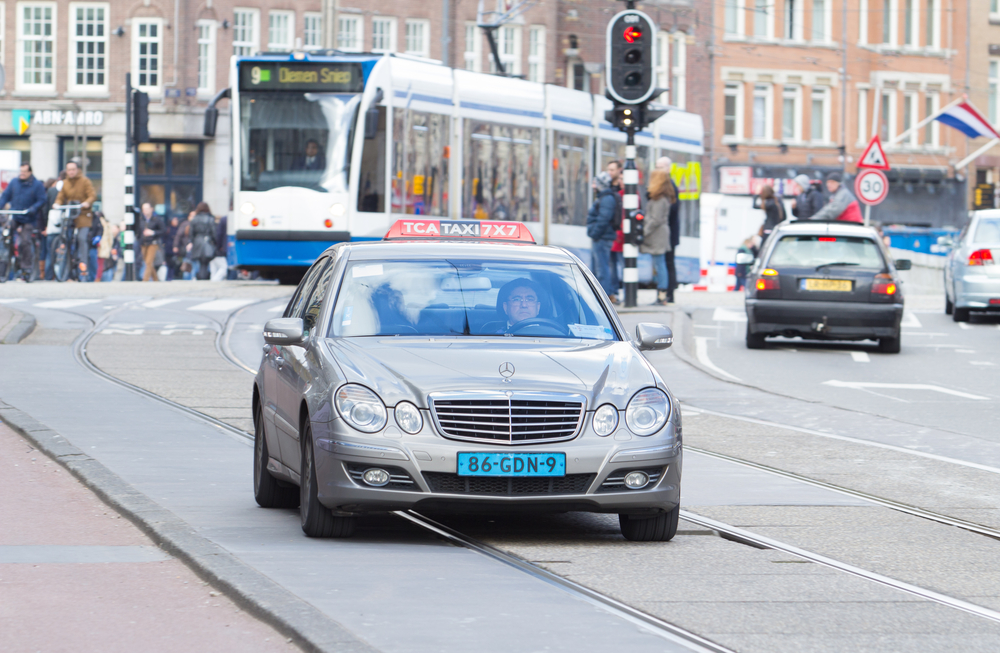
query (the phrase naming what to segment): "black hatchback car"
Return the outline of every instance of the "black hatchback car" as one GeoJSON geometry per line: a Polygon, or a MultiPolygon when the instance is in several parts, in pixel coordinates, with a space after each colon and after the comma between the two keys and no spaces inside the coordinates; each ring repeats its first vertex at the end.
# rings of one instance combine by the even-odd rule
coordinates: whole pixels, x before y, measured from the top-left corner
{"type": "Polygon", "coordinates": [[[881,352],[897,354],[900,350],[900,325],[903,314],[904,302],[897,270],[910,269],[910,260],[892,260],[888,250],[874,229],[851,223],[837,222],[798,221],[781,224],[769,236],[747,279],[746,294],[747,327],[746,340],[748,349],[764,348],[766,336],[781,336],[820,340],[877,340],[881,352]]]}

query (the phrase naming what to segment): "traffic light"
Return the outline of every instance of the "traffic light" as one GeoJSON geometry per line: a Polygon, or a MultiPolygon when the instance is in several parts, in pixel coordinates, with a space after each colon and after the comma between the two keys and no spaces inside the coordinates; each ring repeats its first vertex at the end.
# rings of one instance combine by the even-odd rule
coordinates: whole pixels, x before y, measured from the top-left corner
{"type": "Polygon", "coordinates": [[[613,125],[618,129],[624,131],[633,130],[638,131],[643,127],[642,116],[642,107],[631,105],[618,105],[613,109],[605,112],[605,120],[613,125]]]}
{"type": "Polygon", "coordinates": [[[627,10],[621,12],[611,19],[607,28],[606,63],[608,92],[613,100],[626,104],[640,104],[649,99],[655,91],[655,77],[653,73],[653,66],[655,61],[656,29],[651,19],[644,13],[634,10],[627,10]]]}
{"type": "Polygon", "coordinates": [[[133,131],[135,142],[140,143],[150,141],[150,135],[148,127],[149,111],[148,112],[149,98],[148,93],[137,91],[133,91],[133,131]]]}
{"type": "Polygon", "coordinates": [[[633,244],[638,245],[642,245],[644,242],[644,214],[638,210],[633,210],[629,212],[629,216],[632,222],[632,230],[633,244]]]}

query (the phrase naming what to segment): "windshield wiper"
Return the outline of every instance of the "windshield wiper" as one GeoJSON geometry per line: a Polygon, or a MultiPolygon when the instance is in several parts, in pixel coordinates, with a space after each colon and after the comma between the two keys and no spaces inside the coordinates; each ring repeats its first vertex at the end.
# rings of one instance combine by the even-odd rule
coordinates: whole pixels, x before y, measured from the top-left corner
{"type": "Polygon", "coordinates": [[[814,270],[818,271],[822,268],[832,266],[856,266],[860,263],[852,262],[830,262],[832,263],[827,263],[816,266],[814,270]]]}

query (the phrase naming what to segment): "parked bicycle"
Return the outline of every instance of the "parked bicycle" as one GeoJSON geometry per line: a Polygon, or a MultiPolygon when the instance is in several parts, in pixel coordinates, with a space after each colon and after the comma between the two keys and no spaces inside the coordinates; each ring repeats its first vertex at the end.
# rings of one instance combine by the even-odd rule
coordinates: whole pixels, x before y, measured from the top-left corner
{"type": "Polygon", "coordinates": [[[59,232],[52,244],[52,256],[53,274],[56,281],[63,282],[71,278],[79,281],[80,273],[80,262],[77,258],[75,240],[73,236],[75,219],[80,213],[82,204],[69,204],[60,206],[55,206],[49,211],[47,233],[59,232]]]}
{"type": "Polygon", "coordinates": [[[33,248],[33,243],[27,243],[27,249],[17,236],[18,224],[14,221],[13,216],[28,214],[28,209],[23,210],[0,210],[0,224],[2,228],[0,232],[0,283],[6,282],[11,275],[11,271],[16,271],[20,269],[30,270],[31,261],[27,260],[28,266],[21,265],[24,257],[29,255],[33,248]]]}

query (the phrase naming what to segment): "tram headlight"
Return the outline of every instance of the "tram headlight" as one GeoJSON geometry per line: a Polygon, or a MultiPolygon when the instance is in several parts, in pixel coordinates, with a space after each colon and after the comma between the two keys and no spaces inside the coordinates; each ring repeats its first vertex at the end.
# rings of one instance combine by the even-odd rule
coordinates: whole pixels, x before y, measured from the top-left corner
{"type": "Polygon", "coordinates": [[[246,215],[250,215],[254,213],[255,209],[254,205],[250,202],[246,202],[242,204],[240,209],[242,213],[246,215]]]}
{"type": "Polygon", "coordinates": [[[329,210],[330,214],[335,217],[339,217],[345,214],[345,209],[344,204],[336,203],[331,206],[329,210]]]}

